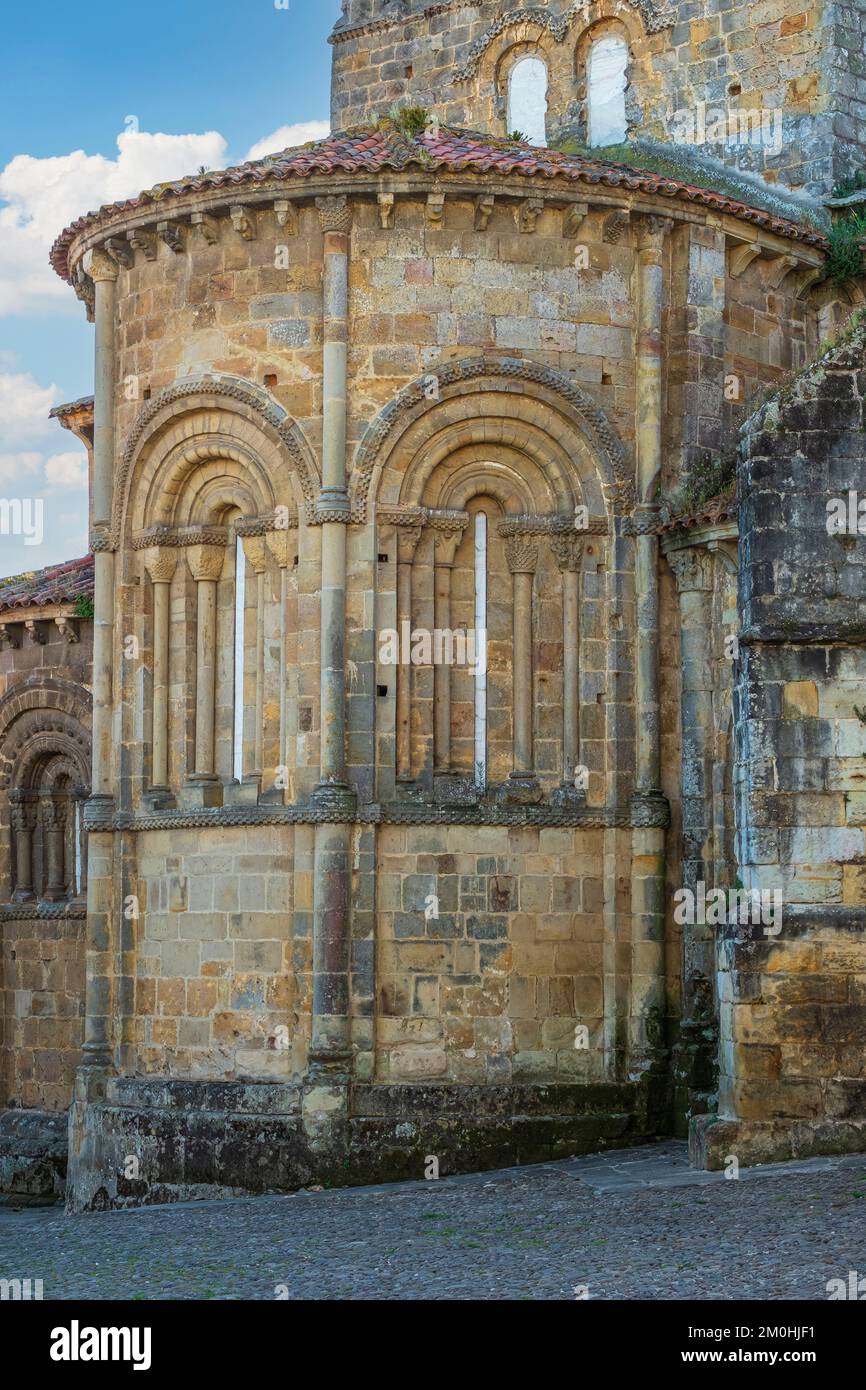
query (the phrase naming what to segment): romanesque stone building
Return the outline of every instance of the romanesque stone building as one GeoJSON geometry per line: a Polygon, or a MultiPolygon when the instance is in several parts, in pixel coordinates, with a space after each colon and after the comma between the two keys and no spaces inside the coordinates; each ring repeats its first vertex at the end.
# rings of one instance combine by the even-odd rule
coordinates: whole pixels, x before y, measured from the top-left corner
{"type": "MultiPolygon", "coordinates": [[[[863,569],[856,535],[829,536],[824,504],[863,478],[863,342],[858,328],[831,352],[826,341],[864,300],[860,285],[825,278],[829,193],[859,155],[857,55],[830,64],[817,45],[836,8],[767,4],[765,21],[733,2],[708,19],[646,2],[522,6],[349,0],[334,33],[333,134],[325,141],[222,173],[203,173],[81,218],[58,239],[51,258],[95,320],[91,533],[95,573],[92,669],[78,678],[92,693],[92,767],[88,773],[84,1041],[75,1079],[64,1061],[50,1096],[26,1085],[28,1023],[7,1022],[28,989],[4,955],[5,1026],[6,1105],[70,1109],[68,1199],[73,1210],[328,1182],[353,1182],[540,1158],[691,1129],[694,1160],[712,1165],[861,1145],[866,1124],[864,889],[863,569]],[[749,200],[720,187],[594,156],[594,130],[669,139],[668,113],[707,100],[747,100],[767,82],[792,125],[781,150],[726,156],[762,174],[749,200]],[[519,63],[545,66],[521,97],[542,138],[510,140],[519,63]],[[769,895],[772,914],[705,911],[720,892],[769,895]],[[600,41],[610,64],[625,47],[624,79],[600,100],[592,59],[600,41]],[[698,488],[738,449],[738,491],[698,488]]],[[[59,840],[10,838],[0,788],[0,832],[22,863],[58,863],[59,840]]],[[[70,753],[40,761],[39,793],[72,780],[70,753]]],[[[56,919],[40,903],[26,929],[40,954],[56,919]]],[[[16,713],[28,688],[20,647],[6,679],[16,713]]],[[[839,48],[862,10],[836,15],[839,48]]],[[[6,721],[0,771],[14,762],[6,721]]]]}

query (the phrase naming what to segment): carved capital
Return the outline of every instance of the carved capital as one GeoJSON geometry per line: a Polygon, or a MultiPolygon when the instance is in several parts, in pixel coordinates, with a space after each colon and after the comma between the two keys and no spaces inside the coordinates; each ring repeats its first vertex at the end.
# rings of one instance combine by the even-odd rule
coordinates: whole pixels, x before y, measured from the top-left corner
{"type": "Polygon", "coordinates": [[[707,550],[691,547],[668,553],[668,562],[675,576],[679,593],[699,591],[710,591],[712,587],[712,558],[707,550]]]}
{"type": "Polygon", "coordinates": [[[581,534],[564,532],[550,536],[550,546],[560,572],[580,572],[583,555],[584,538],[581,534]]]}
{"type": "Polygon", "coordinates": [[[343,196],[329,196],[316,199],[316,205],[319,215],[323,233],[341,233],[346,234],[351,230],[352,220],[352,210],[347,198],[343,196]]]}
{"type": "Polygon", "coordinates": [[[451,530],[437,529],[434,534],[435,565],[446,568],[451,568],[464,533],[465,527],[451,530]]]}
{"type": "Polygon", "coordinates": [[[398,561],[402,564],[412,564],[423,529],[419,526],[399,526],[396,531],[398,546],[398,561]]]}
{"type": "Polygon", "coordinates": [[[146,569],[151,579],[154,584],[170,584],[175,572],[177,563],[177,553],[175,549],[164,547],[155,547],[145,552],[144,561],[146,569]]]}
{"type": "Polygon", "coordinates": [[[505,550],[507,563],[512,574],[534,574],[538,563],[538,547],[536,543],[525,537],[515,537],[506,541],[505,550]]]}
{"type": "Polygon", "coordinates": [[[288,529],[280,529],[268,533],[265,539],[268,546],[280,569],[288,568],[290,558],[289,533],[288,529]]]}
{"type": "Polygon", "coordinates": [[[11,823],[14,830],[22,831],[35,829],[37,808],[33,793],[18,789],[10,791],[10,811],[11,823]]]}
{"type": "Polygon", "coordinates": [[[651,215],[637,218],[637,250],[646,260],[660,260],[663,249],[665,239],[673,225],[672,219],[651,215]]]}
{"type": "Polygon", "coordinates": [[[267,546],[264,536],[243,536],[242,541],[242,546],[247,561],[256,574],[262,573],[266,570],[267,554],[267,546]]]}
{"type": "Polygon", "coordinates": [[[103,281],[116,281],[119,273],[119,267],[117,261],[110,256],[107,252],[99,248],[95,248],[86,254],[83,260],[84,269],[93,281],[97,283],[103,281]]]}
{"type": "Polygon", "coordinates": [[[212,545],[197,545],[187,549],[186,556],[190,571],[196,582],[209,581],[218,581],[222,574],[226,553],[225,548],[212,545]]]}
{"type": "Polygon", "coordinates": [[[39,808],[41,824],[46,830],[61,830],[65,827],[67,819],[67,806],[65,801],[56,799],[51,795],[43,795],[40,798],[39,808]]]}

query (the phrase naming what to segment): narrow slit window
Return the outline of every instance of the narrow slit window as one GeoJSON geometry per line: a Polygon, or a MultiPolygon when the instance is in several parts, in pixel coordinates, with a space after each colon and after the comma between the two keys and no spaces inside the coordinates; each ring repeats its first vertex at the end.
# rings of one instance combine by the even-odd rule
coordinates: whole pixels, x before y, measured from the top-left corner
{"type": "Polygon", "coordinates": [[[475,754],[475,778],[477,786],[482,790],[486,787],[487,777],[487,554],[488,538],[486,513],[478,512],[475,521],[475,754]]]}
{"type": "Polygon", "coordinates": [[[244,763],[244,692],[245,637],[246,561],[241,537],[237,537],[235,560],[235,604],[233,734],[233,778],[240,783],[243,779],[244,763]]]}
{"type": "Polygon", "coordinates": [[[548,74],[546,64],[538,58],[528,57],[517,61],[509,77],[508,134],[520,132],[530,144],[542,147],[547,145],[546,123],[548,84],[548,74]]]}
{"type": "Polygon", "coordinates": [[[81,833],[81,803],[77,798],[73,804],[73,895],[78,897],[82,888],[82,856],[81,833]]]}
{"type": "Polygon", "coordinates": [[[620,144],[628,138],[625,99],[627,80],[628,48],[624,40],[616,36],[607,36],[592,44],[589,54],[587,71],[588,141],[590,148],[620,144]]]}

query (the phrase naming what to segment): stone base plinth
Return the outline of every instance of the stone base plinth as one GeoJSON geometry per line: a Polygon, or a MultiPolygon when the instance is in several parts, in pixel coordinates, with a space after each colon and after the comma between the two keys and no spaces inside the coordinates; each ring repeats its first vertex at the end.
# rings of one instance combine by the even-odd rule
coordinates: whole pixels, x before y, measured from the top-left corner
{"type": "Polygon", "coordinates": [[[0,1197],[11,1197],[16,1204],[54,1203],[63,1197],[67,1167],[67,1113],[16,1109],[0,1111],[0,1197]]]}
{"type": "Polygon", "coordinates": [[[714,1115],[700,1115],[692,1118],[689,1127],[689,1159],[694,1167],[709,1171],[723,1170],[734,1156],[742,1167],[836,1154],[866,1152],[866,1120],[782,1120],[766,1121],[726,1120],[714,1115]]]}
{"type": "Polygon", "coordinates": [[[342,1186],[424,1178],[434,1157],[440,1175],[546,1161],[581,1153],[632,1145],[664,1133],[666,1116],[657,1108],[653,1088],[641,1083],[573,1085],[348,1085],[324,1084],[322,1077],[302,1083],[172,1081],[117,1077],[109,1081],[104,1099],[90,1103],[81,1119],[77,1161],[70,1175],[67,1205],[70,1211],[103,1210],[151,1204],[293,1190],[312,1183],[342,1186]]]}

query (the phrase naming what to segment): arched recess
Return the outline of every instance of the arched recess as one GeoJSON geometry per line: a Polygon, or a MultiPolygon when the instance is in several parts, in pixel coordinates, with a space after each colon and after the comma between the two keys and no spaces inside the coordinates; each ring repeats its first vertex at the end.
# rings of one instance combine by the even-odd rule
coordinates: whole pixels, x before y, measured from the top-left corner
{"type": "Polygon", "coordinates": [[[537,511],[566,513],[583,504],[593,517],[604,518],[630,503],[634,486],[621,442],[601,409],[562,372],[520,359],[471,358],[449,365],[412,383],[381,412],[359,443],[350,480],[354,519],[365,521],[370,496],[380,505],[412,505],[422,500],[418,481],[440,462],[465,447],[481,445],[510,446],[523,453],[538,471],[537,511]]]}
{"type": "MultiPolygon", "coordinates": [[[[57,900],[80,895],[83,889],[84,839],[82,820],[83,801],[89,789],[91,758],[91,697],[85,689],[63,679],[42,677],[15,685],[0,701],[0,896],[8,900],[23,884],[16,882],[16,871],[23,862],[18,853],[19,838],[26,837],[34,899],[43,896],[52,878],[50,897],[57,900]],[[49,876],[49,862],[55,867],[49,876]]],[[[31,895],[24,892],[18,899],[26,902],[31,895]]]]}
{"type": "MultiPolygon", "coordinates": [[[[353,472],[355,513],[364,517],[371,497],[381,520],[380,552],[394,557],[397,631],[408,621],[433,634],[475,629],[479,591],[489,596],[485,629],[489,643],[485,719],[489,758],[483,758],[487,786],[499,795],[537,799],[547,793],[575,791],[579,744],[580,685],[585,686],[585,705],[596,698],[591,671],[582,679],[578,654],[581,641],[594,662],[608,637],[604,532],[612,531],[612,514],[630,488],[622,446],[600,410],[561,373],[523,361],[475,359],[441,369],[432,392],[430,376],[408,389],[380,415],[360,447],[353,472]],[[479,571],[478,512],[483,512],[483,576],[479,571]],[[589,536],[576,521],[576,509],[586,509],[589,536]],[[584,570],[593,574],[579,602],[584,570]]],[[[393,708],[379,707],[383,731],[393,715],[395,734],[394,790],[398,797],[408,782],[437,791],[450,776],[469,781],[478,764],[478,675],[458,661],[444,674],[434,656],[425,669],[397,670],[393,708]]],[[[591,768],[603,798],[607,751],[599,738],[591,768]]],[[[389,796],[391,770],[380,764],[380,795],[389,796]]]]}
{"type": "MultiPolygon", "coordinates": [[[[226,479],[246,477],[251,493],[251,504],[260,505],[262,513],[277,505],[312,511],[320,484],[316,458],[301,430],[266,390],[234,377],[201,377],[180,381],[162,391],[143,407],[130,431],[117,475],[111,539],[117,545],[122,534],[129,536],[154,524],[184,524],[181,519],[167,523],[165,519],[191,471],[204,464],[224,461],[226,479]]],[[[212,468],[210,478],[212,484],[217,474],[212,468]]]]}
{"type": "Polygon", "coordinates": [[[530,144],[543,147],[547,145],[546,119],[547,115],[549,80],[547,65],[543,59],[533,54],[521,54],[510,66],[508,78],[508,99],[507,122],[510,135],[520,131],[530,144]]]}

